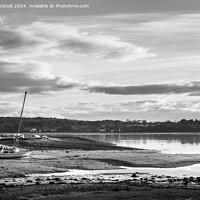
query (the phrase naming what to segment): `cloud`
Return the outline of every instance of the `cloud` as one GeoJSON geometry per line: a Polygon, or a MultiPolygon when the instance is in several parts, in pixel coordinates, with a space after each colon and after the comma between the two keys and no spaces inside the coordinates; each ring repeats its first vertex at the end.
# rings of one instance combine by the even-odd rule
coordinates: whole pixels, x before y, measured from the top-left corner
{"type": "Polygon", "coordinates": [[[57,77],[51,74],[48,67],[45,64],[37,62],[22,63],[18,63],[0,62],[0,92],[19,92],[27,90],[31,93],[47,93],[53,91],[57,91],[70,89],[74,87],[77,87],[77,82],[71,78],[65,77],[57,77]]]}
{"type": "Polygon", "coordinates": [[[145,30],[148,30],[154,32],[158,32],[163,33],[163,34],[167,32],[169,34],[175,34],[179,33],[184,34],[190,33],[191,35],[192,33],[197,34],[197,30],[198,32],[200,28],[196,25],[199,25],[200,21],[200,14],[176,14],[174,15],[168,16],[167,15],[165,19],[153,21],[146,22],[139,24],[138,28],[145,28],[145,30]],[[165,32],[162,31],[164,30],[165,32]]]}
{"type": "Polygon", "coordinates": [[[106,36],[99,34],[95,35],[85,35],[80,37],[64,39],[64,40],[60,42],[60,48],[63,50],[67,53],[71,53],[73,55],[79,55],[84,56],[89,55],[95,57],[93,58],[98,58],[110,60],[115,60],[128,61],[143,58],[156,56],[156,54],[150,53],[148,53],[148,49],[131,44],[131,43],[120,41],[120,39],[116,37],[110,36],[106,36]]]}
{"type": "Polygon", "coordinates": [[[24,62],[15,62],[1,61],[0,59],[0,92],[9,93],[21,92],[27,90],[31,93],[37,94],[48,93],[56,91],[63,91],[71,89],[77,89],[80,91],[87,91],[91,93],[103,93],[109,95],[144,95],[183,94],[193,96],[199,96],[200,86],[200,81],[194,81],[178,83],[163,83],[155,84],[133,85],[121,85],[112,83],[102,82],[96,82],[78,81],[72,78],[65,76],[56,76],[51,73],[50,68],[46,63],[38,62],[34,61],[24,62]]]}
{"type": "Polygon", "coordinates": [[[0,110],[1,116],[9,116],[9,115],[14,113],[12,112],[15,112],[17,108],[17,104],[12,102],[0,101],[0,110]]]}
{"type": "MultiPolygon", "coordinates": [[[[65,117],[59,114],[57,109],[55,108],[50,107],[46,106],[40,106],[37,104],[30,104],[32,105],[27,104],[26,103],[25,108],[23,115],[25,117],[50,117],[63,118],[65,117]]],[[[20,102],[16,103],[14,102],[10,102],[0,101],[0,110],[1,116],[8,117],[6,116],[18,117],[20,116],[21,108],[21,104],[20,102]]]]}
{"type": "Polygon", "coordinates": [[[76,58],[82,56],[109,60],[122,61],[126,61],[155,56],[154,54],[148,52],[148,49],[143,48],[128,42],[122,41],[119,37],[101,34],[90,34],[71,27],[64,24],[59,24],[36,22],[31,24],[20,26],[17,28],[12,28],[8,26],[1,26],[0,31],[0,92],[8,93],[9,92],[20,92],[26,90],[33,93],[43,93],[55,91],[67,90],[73,88],[83,89],[85,84],[80,83],[68,77],[58,76],[53,75],[50,71],[50,66],[37,60],[47,60],[47,58],[67,58],[65,57],[76,58]]]}
{"type": "Polygon", "coordinates": [[[115,36],[107,35],[98,33],[96,34],[90,34],[87,32],[82,32],[76,28],[61,24],[45,23],[39,22],[35,22],[29,25],[25,25],[13,30],[6,28],[0,30],[0,54],[10,57],[10,53],[13,53],[13,49],[14,51],[15,55],[21,56],[25,54],[29,57],[38,56],[71,57],[69,58],[84,56],[88,56],[99,59],[127,61],[156,56],[155,52],[150,54],[148,48],[141,47],[131,43],[123,41],[119,38],[115,36]],[[19,55],[18,50],[21,50],[19,55]]]}
{"type": "Polygon", "coordinates": [[[138,24],[135,28],[133,27],[132,31],[134,31],[138,33],[146,33],[146,37],[142,39],[148,43],[148,39],[150,35],[154,40],[153,39],[154,44],[152,45],[156,45],[158,50],[158,48],[164,52],[166,52],[172,56],[179,54],[185,55],[194,54],[199,55],[198,51],[200,36],[199,37],[200,25],[200,14],[175,14],[167,17],[164,19],[146,22],[138,24]]]}
{"type": "Polygon", "coordinates": [[[180,84],[176,83],[162,84],[148,84],[144,85],[124,86],[94,86],[86,87],[85,90],[96,93],[103,93],[111,95],[148,95],[157,94],[155,95],[164,94],[194,94],[199,94],[200,86],[200,81],[195,81],[191,82],[188,82],[180,84]]]}
{"type": "Polygon", "coordinates": [[[189,96],[200,96],[200,92],[197,92],[189,94],[189,96]]]}
{"type": "MultiPolygon", "coordinates": [[[[139,45],[149,47],[155,51],[159,53],[159,57],[164,56],[171,57],[195,55],[199,55],[200,35],[199,36],[200,28],[200,14],[198,13],[195,14],[187,13],[186,14],[174,12],[175,13],[168,13],[158,12],[156,13],[143,13],[121,14],[105,15],[99,24],[103,24],[102,27],[95,29],[100,31],[102,29],[108,31],[113,34],[117,32],[120,38],[124,38],[129,41],[137,41],[139,45]],[[106,24],[106,26],[103,25],[106,24]]],[[[98,18],[102,18],[101,16],[98,18]]]]}
{"type": "Polygon", "coordinates": [[[28,61],[37,57],[40,55],[45,55],[46,42],[45,39],[34,36],[31,32],[21,31],[17,29],[13,29],[6,27],[7,28],[3,27],[1,28],[0,29],[0,54],[1,60],[6,60],[15,62],[28,61]]]}
{"type": "Polygon", "coordinates": [[[200,81],[194,81],[178,83],[163,83],[155,84],[133,85],[121,85],[112,83],[102,82],[88,82],[78,81],[72,78],[64,76],[54,76],[50,71],[50,67],[44,63],[32,61],[28,62],[10,62],[0,61],[0,92],[8,93],[9,92],[21,92],[27,90],[30,92],[35,94],[40,93],[47,93],[57,91],[62,91],[72,89],[77,89],[81,91],[87,91],[91,93],[103,93],[109,95],[160,95],[167,94],[165,95],[174,94],[182,94],[190,96],[199,96],[200,86],[200,81]]]}
{"type": "Polygon", "coordinates": [[[125,116],[129,116],[133,114],[144,113],[142,114],[149,113],[147,114],[154,113],[175,113],[179,112],[184,113],[200,113],[200,103],[198,102],[162,102],[154,100],[145,100],[143,101],[133,101],[113,103],[94,102],[69,104],[67,107],[63,108],[42,108],[42,113],[47,115],[49,111],[49,113],[56,113],[60,115],[61,116],[74,118],[85,117],[90,117],[92,118],[90,119],[95,119],[91,117],[103,116],[104,120],[106,116],[118,116],[122,115],[125,116]]]}
{"type": "Polygon", "coordinates": [[[59,112],[63,116],[69,115],[72,116],[79,116],[77,115],[86,116],[106,116],[110,114],[115,115],[125,114],[148,113],[164,113],[169,112],[173,113],[180,112],[200,113],[200,103],[195,101],[193,102],[162,102],[154,100],[145,100],[143,101],[133,101],[113,103],[103,103],[99,102],[87,103],[81,103],[71,104],[69,105],[65,108],[60,109],[59,112]]]}
{"type": "Polygon", "coordinates": [[[17,32],[9,30],[0,30],[0,45],[1,49],[15,49],[26,48],[34,45],[37,44],[37,41],[29,38],[23,37],[25,36],[17,32]]]}
{"type": "MultiPolygon", "coordinates": [[[[160,114],[175,114],[179,113],[186,114],[184,113],[191,114],[196,114],[200,113],[200,104],[198,101],[186,102],[177,102],[159,101],[151,99],[153,100],[134,101],[118,102],[113,103],[93,102],[71,103],[64,107],[59,107],[59,105],[51,106],[45,106],[47,105],[42,106],[37,104],[31,104],[31,106],[27,103],[24,114],[25,117],[47,117],[68,118],[85,119],[85,118],[93,120],[95,119],[104,119],[108,118],[115,119],[121,119],[134,116],[143,116],[144,120],[150,115],[156,115],[159,119],[160,114]]],[[[0,104],[0,111],[2,116],[19,116],[20,112],[20,103],[9,102],[1,101],[0,104]]]]}

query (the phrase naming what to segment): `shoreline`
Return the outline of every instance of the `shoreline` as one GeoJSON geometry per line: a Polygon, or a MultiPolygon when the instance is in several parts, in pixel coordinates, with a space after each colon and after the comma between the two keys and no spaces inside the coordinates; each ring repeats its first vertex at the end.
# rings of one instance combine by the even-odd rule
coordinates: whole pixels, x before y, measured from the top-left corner
{"type": "Polygon", "coordinates": [[[200,177],[191,177],[161,176],[144,173],[132,173],[124,174],[118,173],[114,174],[110,173],[106,174],[87,174],[77,175],[75,170],[74,173],[63,176],[50,175],[44,176],[36,175],[28,176],[24,178],[15,178],[5,179],[0,181],[0,193],[1,195],[0,200],[8,200],[12,199],[25,200],[37,200],[41,199],[46,200],[51,200],[55,199],[60,200],[66,199],[75,200],[88,199],[98,200],[100,199],[109,200],[117,198],[120,199],[136,199],[134,200],[153,199],[157,200],[164,199],[168,200],[175,199],[198,199],[200,192],[200,177]]]}

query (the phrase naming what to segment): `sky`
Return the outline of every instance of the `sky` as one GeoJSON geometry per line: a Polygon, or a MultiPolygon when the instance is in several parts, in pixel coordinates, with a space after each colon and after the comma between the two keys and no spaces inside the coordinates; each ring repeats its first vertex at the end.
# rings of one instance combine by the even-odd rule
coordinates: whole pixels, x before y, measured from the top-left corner
{"type": "Polygon", "coordinates": [[[82,0],[2,0],[0,4],[0,116],[19,116],[23,99],[24,92],[28,91],[27,99],[24,112],[24,117],[52,117],[85,120],[102,120],[106,119],[121,120],[137,120],[144,119],[148,121],[159,121],[187,119],[200,119],[200,113],[200,29],[200,0],[194,0],[82,0]],[[35,8],[46,4],[49,8],[35,8]]]}

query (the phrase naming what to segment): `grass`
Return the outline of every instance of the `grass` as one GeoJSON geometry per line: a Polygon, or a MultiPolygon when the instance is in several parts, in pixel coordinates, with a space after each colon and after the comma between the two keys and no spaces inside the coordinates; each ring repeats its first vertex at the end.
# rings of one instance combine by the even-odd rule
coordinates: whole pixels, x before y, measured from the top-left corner
{"type": "Polygon", "coordinates": [[[28,199],[59,200],[90,200],[88,199],[97,200],[114,200],[112,199],[121,200],[125,199],[136,200],[163,200],[190,199],[194,200],[199,199],[200,194],[199,190],[183,188],[153,188],[146,186],[135,186],[128,183],[116,183],[112,184],[57,184],[41,185],[27,186],[23,186],[11,188],[0,188],[0,200],[5,200],[28,199]]]}
{"type": "MultiPolygon", "coordinates": [[[[55,137],[61,140],[54,140],[50,138],[51,139],[34,139],[20,140],[19,145],[22,148],[30,149],[31,151],[38,150],[67,150],[71,149],[84,150],[115,150],[113,149],[123,150],[134,149],[132,148],[120,147],[116,146],[113,144],[105,142],[98,141],[90,139],[74,136],[64,136],[60,137],[55,137]]],[[[4,140],[0,141],[1,144],[9,145],[13,145],[13,140],[3,141],[4,140]]]]}

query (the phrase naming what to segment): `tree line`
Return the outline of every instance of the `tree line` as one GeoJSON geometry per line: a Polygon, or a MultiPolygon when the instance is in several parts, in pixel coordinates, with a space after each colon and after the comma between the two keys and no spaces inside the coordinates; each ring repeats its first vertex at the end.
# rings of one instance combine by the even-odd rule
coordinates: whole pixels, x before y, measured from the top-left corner
{"type": "MultiPolygon", "coordinates": [[[[174,121],[154,122],[149,122],[145,120],[128,120],[124,121],[116,120],[87,121],[81,120],[61,119],[55,118],[44,118],[38,117],[36,118],[23,118],[22,124],[20,132],[200,132],[200,121],[197,119],[182,119],[178,121],[174,121]]],[[[8,132],[12,133],[17,132],[19,121],[19,117],[0,117],[0,132],[8,132]]]]}

